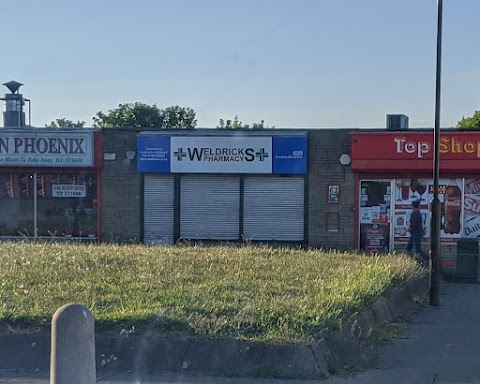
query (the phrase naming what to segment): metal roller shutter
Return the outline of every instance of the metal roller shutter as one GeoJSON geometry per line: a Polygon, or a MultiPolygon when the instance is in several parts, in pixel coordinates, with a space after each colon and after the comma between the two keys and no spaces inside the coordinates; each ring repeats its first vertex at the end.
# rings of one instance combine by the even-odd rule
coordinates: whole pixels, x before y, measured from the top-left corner
{"type": "Polygon", "coordinates": [[[239,239],[239,218],[240,196],[240,181],[239,177],[220,176],[192,176],[188,175],[181,178],[180,206],[180,237],[188,239],[236,240],[239,239]]]}
{"type": "Polygon", "coordinates": [[[174,177],[171,175],[145,175],[144,182],[144,243],[148,245],[166,244],[170,245],[174,243],[174,177]]]}
{"type": "Polygon", "coordinates": [[[304,177],[249,176],[244,179],[244,236],[246,240],[294,241],[304,241],[304,177]]]}

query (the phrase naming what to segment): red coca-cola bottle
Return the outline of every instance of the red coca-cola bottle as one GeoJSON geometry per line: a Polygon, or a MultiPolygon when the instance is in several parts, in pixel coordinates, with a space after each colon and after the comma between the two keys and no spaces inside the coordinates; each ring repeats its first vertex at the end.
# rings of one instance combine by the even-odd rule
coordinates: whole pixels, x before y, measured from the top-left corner
{"type": "Polygon", "coordinates": [[[443,229],[445,233],[452,234],[460,234],[461,225],[460,220],[461,216],[462,202],[462,195],[461,190],[458,185],[455,179],[451,179],[447,187],[446,187],[444,204],[445,214],[444,219],[445,221],[443,229]]]}

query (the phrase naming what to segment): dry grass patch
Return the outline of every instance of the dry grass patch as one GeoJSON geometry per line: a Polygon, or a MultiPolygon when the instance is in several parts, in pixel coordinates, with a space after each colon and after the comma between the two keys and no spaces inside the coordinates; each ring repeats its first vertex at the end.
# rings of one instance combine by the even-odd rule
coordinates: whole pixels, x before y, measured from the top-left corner
{"type": "Polygon", "coordinates": [[[55,310],[67,302],[79,302],[89,307],[95,317],[97,329],[108,330],[155,328],[158,332],[277,342],[313,342],[339,326],[341,318],[365,308],[392,286],[419,276],[421,270],[414,261],[403,255],[374,256],[313,250],[309,251],[283,248],[218,246],[210,247],[148,247],[140,246],[12,243],[0,243],[0,322],[7,326],[24,327],[48,325],[55,310]]]}

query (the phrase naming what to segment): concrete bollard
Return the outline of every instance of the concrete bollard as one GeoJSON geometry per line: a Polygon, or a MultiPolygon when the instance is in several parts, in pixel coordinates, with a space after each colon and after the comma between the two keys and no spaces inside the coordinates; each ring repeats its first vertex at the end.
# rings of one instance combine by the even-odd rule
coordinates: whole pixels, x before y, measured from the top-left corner
{"type": "Polygon", "coordinates": [[[87,308],[79,304],[67,304],[58,309],[55,313],[52,319],[51,351],[50,374],[50,384],[94,384],[96,380],[95,353],[95,345],[94,322],[93,316],[87,308]]]}

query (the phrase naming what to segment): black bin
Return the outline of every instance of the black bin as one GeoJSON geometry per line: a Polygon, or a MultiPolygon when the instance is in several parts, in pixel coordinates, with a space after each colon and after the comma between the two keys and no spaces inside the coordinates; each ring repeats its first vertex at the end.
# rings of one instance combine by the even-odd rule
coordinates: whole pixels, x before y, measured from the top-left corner
{"type": "Polygon", "coordinates": [[[457,243],[457,249],[456,276],[459,280],[469,282],[477,282],[479,245],[478,240],[469,238],[461,238],[457,243]]]}

